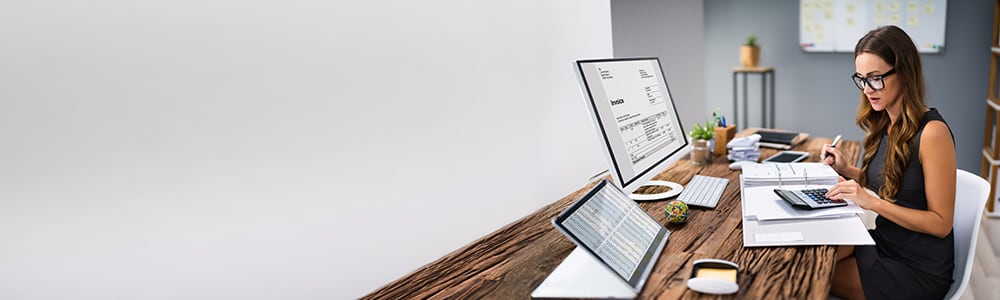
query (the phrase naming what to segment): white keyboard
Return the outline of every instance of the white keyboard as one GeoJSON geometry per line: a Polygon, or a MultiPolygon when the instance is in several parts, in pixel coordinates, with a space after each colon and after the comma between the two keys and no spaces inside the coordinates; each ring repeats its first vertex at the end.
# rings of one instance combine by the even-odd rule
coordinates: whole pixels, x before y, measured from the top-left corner
{"type": "Polygon", "coordinates": [[[687,183],[678,198],[690,206],[698,206],[702,207],[715,208],[730,179],[699,175],[694,175],[692,179],[687,183]]]}

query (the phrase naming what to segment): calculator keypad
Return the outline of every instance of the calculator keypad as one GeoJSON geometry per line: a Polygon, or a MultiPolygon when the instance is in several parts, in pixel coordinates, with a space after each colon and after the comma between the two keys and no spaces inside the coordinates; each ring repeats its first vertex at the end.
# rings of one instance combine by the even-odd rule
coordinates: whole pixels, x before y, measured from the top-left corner
{"type": "Polygon", "coordinates": [[[845,201],[841,199],[830,199],[824,196],[829,191],[826,189],[806,189],[800,191],[814,201],[819,204],[840,203],[845,203],[845,201]]]}

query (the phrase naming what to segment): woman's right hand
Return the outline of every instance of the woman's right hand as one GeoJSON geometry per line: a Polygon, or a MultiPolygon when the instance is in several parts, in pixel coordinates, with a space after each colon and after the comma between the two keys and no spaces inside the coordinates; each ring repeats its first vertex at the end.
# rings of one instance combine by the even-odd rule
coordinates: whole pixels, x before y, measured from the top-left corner
{"type": "Polygon", "coordinates": [[[843,156],[837,147],[831,148],[829,144],[824,144],[824,150],[827,154],[825,159],[823,159],[823,163],[830,166],[839,173],[843,173],[842,171],[846,166],[846,162],[842,159],[838,159],[843,156]]]}
{"type": "Polygon", "coordinates": [[[869,193],[854,180],[848,180],[844,182],[842,177],[841,181],[829,189],[825,196],[831,199],[847,199],[851,200],[864,209],[879,211],[882,204],[881,198],[869,193]]]}

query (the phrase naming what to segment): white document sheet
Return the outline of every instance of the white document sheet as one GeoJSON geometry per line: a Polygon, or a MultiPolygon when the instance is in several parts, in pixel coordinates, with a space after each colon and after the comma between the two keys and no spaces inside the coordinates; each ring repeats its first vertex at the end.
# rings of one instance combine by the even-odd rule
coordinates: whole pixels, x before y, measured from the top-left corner
{"type": "MultiPolygon", "coordinates": [[[[848,206],[816,209],[810,210],[796,209],[772,191],[778,186],[756,186],[754,187],[748,187],[743,190],[743,204],[745,208],[744,218],[752,220],[766,220],[801,219],[809,219],[854,216],[863,212],[861,208],[851,200],[847,199],[848,206]]],[[[824,188],[830,189],[831,185],[788,185],[780,187],[783,189],[794,190],[824,188]]]]}

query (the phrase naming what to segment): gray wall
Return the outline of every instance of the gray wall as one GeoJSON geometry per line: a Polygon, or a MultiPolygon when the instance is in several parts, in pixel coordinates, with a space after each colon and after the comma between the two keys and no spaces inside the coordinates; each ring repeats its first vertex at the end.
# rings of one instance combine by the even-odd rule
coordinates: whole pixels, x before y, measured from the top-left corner
{"type": "Polygon", "coordinates": [[[575,59],[612,56],[609,0],[501,1],[248,1],[222,0],[41,2],[13,0],[0,5],[0,193],[0,299],[348,299],[358,297],[584,186],[591,175],[606,167],[572,67],[575,59]]]}
{"type": "Polygon", "coordinates": [[[659,58],[674,101],[686,130],[690,130],[695,122],[704,122],[711,110],[706,102],[704,80],[705,70],[703,5],[701,1],[618,0],[611,2],[614,51],[616,57],[654,56],[659,58]]]}
{"type": "MultiPolygon", "coordinates": [[[[706,96],[710,107],[720,106],[731,109],[732,89],[731,69],[739,64],[737,47],[751,34],[756,34],[761,48],[761,65],[776,67],[777,127],[804,131],[819,136],[833,136],[842,132],[846,138],[860,140],[864,133],[853,123],[860,94],[848,77],[854,72],[853,53],[809,53],[802,51],[798,45],[799,15],[799,0],[705,0],[705,74],[706,96]]],[[[947,3],[946,48],[941,54],[922,54],[928,89],[928,104],[939,109],[951,127],[956,139],[958,167],[978,174],[982,143],[985,101],[988,81],[989,48],[992,34],[993,0],[956,1],[947,3]]],[[[750,80],[750,126],[760,126],[759,111],[759,81],[750,80]]]]}

